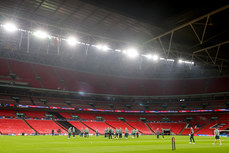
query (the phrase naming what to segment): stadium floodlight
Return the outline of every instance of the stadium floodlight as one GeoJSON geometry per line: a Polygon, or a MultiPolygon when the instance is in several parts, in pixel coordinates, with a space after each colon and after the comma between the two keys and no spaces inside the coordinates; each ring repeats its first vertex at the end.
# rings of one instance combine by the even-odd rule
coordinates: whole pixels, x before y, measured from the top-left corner
{"type": "Polygon", "coordinates": [[[166,59],[166,61],[170,62],[174,62],[174,59],[166,59]]]}
{"type": "Polygon", "coordinates": [[[192,61],[182,61],[186,64],[194,65],[193,64],[195,63],[192,61]]]}
{"type": "Polygon", "coordinates": [[[68,37],[70,38],[66,39],[67,43],[71,46],[75,46],[78,42],[76,38],[74,37],[68,37]]]}
{"type": "Polygon", "coordinates": [[[3,28],[8,32],[14,32],[18,30],[17,26],[15,24],[11,23],[7,23],[3,25],[3,28]]]}
{"type": "Polygon", "coordinates": [[[148,60],[149,58],[149,60],[153,58],[151,54],[147,54],[149,55],[144,55],[148,60]]]}
{"type": "Polygon", "coordinates": [[[139,54],[136,49],[132,48],[129,49],[124,52],[126,53],[128,57],[133,58],[137,57],[139,54]]]}
{"type": "Polygon", "coordinates": [[[158,55],[153,55],[152,58],[155,62],[156,61],[159,59],[158,55]]]}
{"type": "Polygon", "coordinates": [[[108,51],[109,49],[109,47],[107,45],[99,44],[95,46],[97,47],[96,48],[103,51],[108,51]]]}
{"type": "Polygon", "coordinates": [[[49,35],[44,31],[38,30],[34,32],[34,35],[39,38],[44,39],[48,37],[49,35]]]}
{"type": "Polygon", "coordinates": [[[115,49],[115,51],[120,52],[122,51],[119,49],[115,49]]]}
{"type": "Polygon", "coordinates": [[[184,60],[180,59],[178,61],[179,64],[183,63],[183,61],[184,60]]]}

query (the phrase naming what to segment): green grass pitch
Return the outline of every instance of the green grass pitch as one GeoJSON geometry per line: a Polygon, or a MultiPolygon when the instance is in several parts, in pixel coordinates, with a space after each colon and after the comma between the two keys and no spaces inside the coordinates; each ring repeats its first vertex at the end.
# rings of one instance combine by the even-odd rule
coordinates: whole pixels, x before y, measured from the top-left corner
{"type": "Polygon", "coordinates": [[[67,139],[67,136],[0,136],[0,153],[166,153],[170,152],[185,153],[229,153],[229,138],[222,137],[221,139],[223,144],[221,147],[218,142],[213,146],[214,137],[195,137],[196,141],[196,144],[189,144],[189,136],[175,136],[176,140],[176,150],[172,152],[171,136],[166,136],[164,140],[160,137],[158,141],[155,136],[142,136],[138,139],[132,139],[130,136],[129,139],[122,139],[118,140],[114,139],[110,140],[103,137],[105,136],[94,137],[96,136],[91,136],[88,138],[81,138],[78,136],[75,138],[67,139]]]}

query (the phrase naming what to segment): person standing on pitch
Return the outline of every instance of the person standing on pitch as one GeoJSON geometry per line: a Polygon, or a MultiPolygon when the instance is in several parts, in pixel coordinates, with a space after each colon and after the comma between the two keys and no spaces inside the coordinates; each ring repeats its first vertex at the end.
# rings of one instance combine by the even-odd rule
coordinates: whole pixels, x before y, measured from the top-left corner
{"type": "Polygon", "coordinates": [[[164,138],[164,129],[162,127],[162,133],[161,133],[163,140],[164,138]]]}
{"type": "Polygon", "coordinates": [[[89,131],[87,127],[84,132],[85,134],[85,138],[88,137],[89,137],[89,131]]]}
{"type": "Polygon", "coordinates": [[[111,128],[112,134],[112,138],[114,138],[114,130],[115,129],[111,128]]]}
{"type": "Polygon", "coordinates": [[[119,133],[119,139],[122,139],[122,135],[123,131],[120,126],[119,133]]]}
{"type": "Polygon", "coordinates": [[[215,138],[215,140],[213,144],[215,145],[217,140],[219,140],[221,146],[222,144],[220,138],[220,133],[217,127],[214,132],[215,138]]]}
{"type": "Polygon", "coordinates": [[[96,130],[96,136],[100,135],[99,134],[99,132],[97,128],[96,130]]]}
{"type": "Polygon", "coordinates": [[[109,128],[108,127],[109,139],[112,139],[112,130],[113,129],[109,128]]]}
{"type": "Polygon", "coordinates": [[[125,136],[127,140],[128,138],[129,132],[127,128],[125,128],[125,136]]]}
{"type": "Polygon", "coordinates": [[[132,138],[136,137],[135,136],[135,129],[133,129],[132,132],[132,138]]]}
{"type": "Polygon", "coordinates": [[[83,137],[83,132],[84,134],[83,128],[81,128],[80,137],[83,137]]]}
{"type": "Polygon", "coordinates": [[[194,135],[194,131],[192,127],[191,126],[190,137],[190,142],[191,144],[193,140],[193,144],[195,144],[194,135]]]}
{"type": "Polygon", "coordinates": [[[156,131],[157,139],[159,139],[159,131],[158,127],[156,131]]]}
{"type": "Polygon", "coordinates": [[[119,131],[117,127],[115,130],[115,138],[118,139],[118,137],[119,131]]]}
{"type": "Polygon", "coordinates": [[[137,138],[139,138],[139,130],[138,129],[134,130],[136,131],[137,138]]]}
{"type": "Polygon", "coordinates": [[[52,136],[54,136],[54,129],[52,129],[52,136]]]}
{"type": "Polygon", "coordinates": [[[106,127],[104,131],[105,137],[106,139],[107,137],[107,129],[106,127]]]}
{"type": "Polygon", "coordinates": [[[72,129],[73,138],[75,138],[76,131],[74,126],[72,129]]]}
{"type": "Polygon", "coordinates": [[[72,127],[69,127],[68,132],[68,139],[70,139],[72,130],[72,127]]]}

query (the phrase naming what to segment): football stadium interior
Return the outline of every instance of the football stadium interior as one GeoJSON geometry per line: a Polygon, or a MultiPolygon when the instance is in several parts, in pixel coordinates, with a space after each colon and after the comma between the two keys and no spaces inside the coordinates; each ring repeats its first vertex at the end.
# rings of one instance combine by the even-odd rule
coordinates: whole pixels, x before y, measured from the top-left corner
{"type": "Polygon", "coordinates": [[[0,153],[11,152],[17,153],[33,152],[38,153],[55,152],[97,152],[101,153],[110,152],[170,152],[176,148],[176,152],[228,152],[229,146],[229,4],[227,0],[210,1],[203,3],[192,1],[175,1],[155,0],[149,1],[137,0],[6,0],[0,2],[0,153]],[[191,137],[196,139],[190,145],[191,137]],[[212,143],[219,139],[221,143],[212,143]],[[177,146],[172,148],[172,144],[177,146]]]}

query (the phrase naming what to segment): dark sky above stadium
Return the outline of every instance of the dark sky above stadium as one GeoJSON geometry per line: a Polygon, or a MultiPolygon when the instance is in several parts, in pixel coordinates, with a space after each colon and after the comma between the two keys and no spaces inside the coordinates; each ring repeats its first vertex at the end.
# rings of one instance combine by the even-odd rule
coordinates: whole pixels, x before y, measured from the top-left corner
{"type": "Polygon", "coordinates": [[[118,13],[138,20],[149,23],[155,26],[166,28],[173,27],[186,22],[193,18],[198,17],[204,14],[214,10],[227,4],[229,4],[229,0],[216,0],[218,1],[212,0],[207,1],[205,0],[200,1],[194,0],[140,0],[82,0],[92,4],[118,13]]]}

